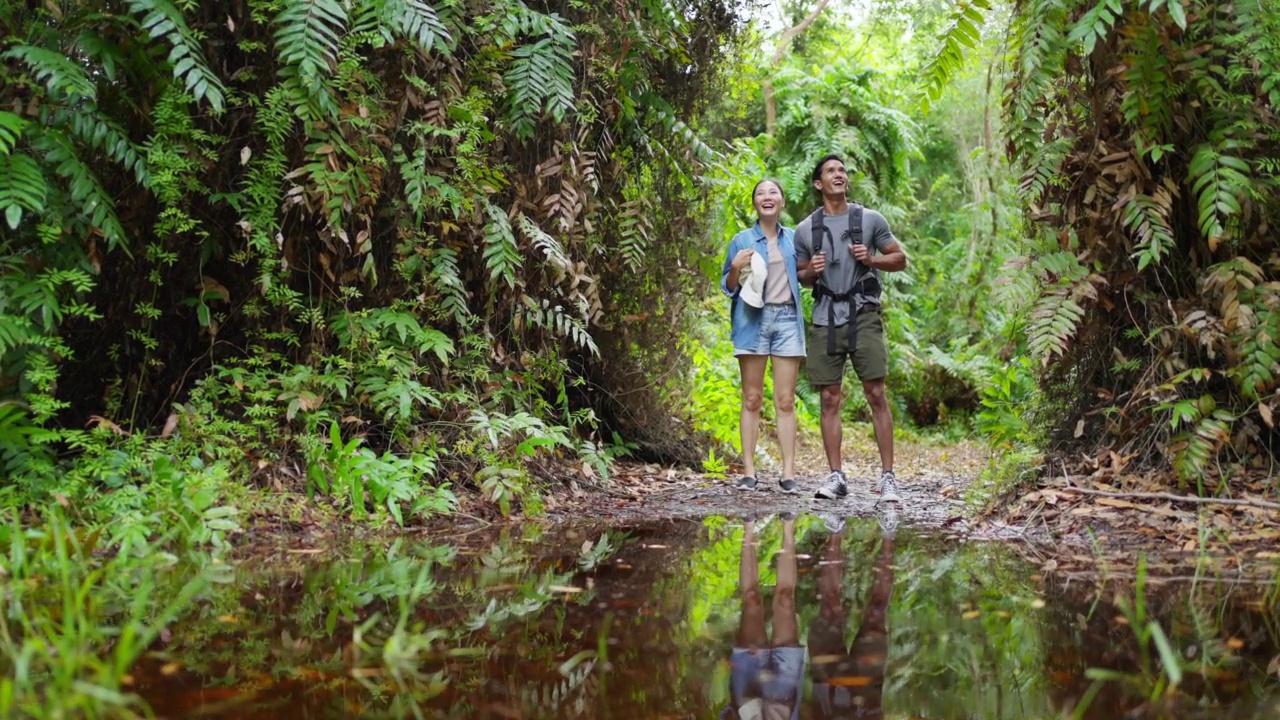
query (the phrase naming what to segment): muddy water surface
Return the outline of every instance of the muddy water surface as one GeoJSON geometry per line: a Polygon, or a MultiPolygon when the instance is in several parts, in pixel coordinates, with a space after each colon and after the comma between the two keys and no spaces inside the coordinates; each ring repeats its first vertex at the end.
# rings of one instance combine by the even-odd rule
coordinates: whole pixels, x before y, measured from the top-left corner
{"type": "Polygon", "coordinates": [[[1006,545],[962,542],[896,528],[892,517],[840,520],[803,515],[754,519],[715,517],[609,528],[590,524],[524,525],[454,536],[366,546],[290,549],[237,564],[233,581],[214,585],[133,674],[133,687],[160,717],[277,718],[404,717],[451,718],[961,718],[1164,717],[1257,719],[1280,717],[1280,626],[1263,591],[1182,584],[1153,589],[1134,606],[1135,588],[1061,583],[1039,575],[1006,545]],[[1161,693],[1171,677],[1179,681],[1176,692],[1161,693]]]}

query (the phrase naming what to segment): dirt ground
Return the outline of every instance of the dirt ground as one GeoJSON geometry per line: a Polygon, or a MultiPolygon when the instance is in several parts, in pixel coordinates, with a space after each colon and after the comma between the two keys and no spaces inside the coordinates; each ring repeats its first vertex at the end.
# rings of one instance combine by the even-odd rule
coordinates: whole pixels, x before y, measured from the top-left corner
{"type": "MultiPolygon", "coordinates": [[[[1150,582],[1209,581],[1275,586],[1280,575],[1280,510],[1239,505],[1200,504],[1142,497],[1141,493],[1168,486],[1167,479],[1113,473],[1103,466],[1080,476],[1059,477],[1047,473],[1033,490],[985,507],[968,492],[988,461],[988,451],[976,442],[947,443],[926,440],[897,442],[895,466],[903,500],[898,507],[899,526],[909,531],[937,533],[968,540],[999,540],[1013,543],[1046,574],[1085,581],[1134,579],[1141,559],[1150,582]],[[1115,496],[1085,494],[1091,491],[1115,496]]],[[[760,466],[760,489],[752,493],[733,490],[739,467],[718,479],[693,470],[640,464],[622,464],[601,490],[587,488],[599,480],[568,481],[547,502],[549,520],[592,518],[615,523],[658,518],[679,518],[721,515],[737,517],[787,512],[856,517],[874,516],[877,497],[871,485],[879,476],[879,461],[869,428],[846,428],[844,470],[850,479],[849,496],[837,502],[812,497],[827,466],[817,436],[803,436],[797,459],[801,495],[779,493],[777,463],[766,458],[760,466]]],[[[1255,483],[1260,500],[1274,478],[1262,477],[1255,483]]],[[[761,455],[776,453],[776,443],[766,437],[761,455]]],[[[1176,495],[1194,495],[1189,489],[1176,495]]]]}

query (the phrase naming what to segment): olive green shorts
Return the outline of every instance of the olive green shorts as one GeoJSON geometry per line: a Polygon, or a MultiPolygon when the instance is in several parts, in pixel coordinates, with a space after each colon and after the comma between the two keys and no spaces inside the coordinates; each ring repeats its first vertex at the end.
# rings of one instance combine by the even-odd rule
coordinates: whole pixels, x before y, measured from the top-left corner
{"type": "MultiPolygon", "coordinates": [[[[852,354],[852,364],[859,380],[864,382],[888,377],[888,353],[881,314],[877,312],[862,312],[857,317],[857,329],[856,346],[852,354]]],[[[837,355],[827,355],[828,326],[810,325],[807,342],[807,368],[810,384],[816,387],[841,384],[848,353],[848,329],[846,325],[835,326],[837,355]]]]}

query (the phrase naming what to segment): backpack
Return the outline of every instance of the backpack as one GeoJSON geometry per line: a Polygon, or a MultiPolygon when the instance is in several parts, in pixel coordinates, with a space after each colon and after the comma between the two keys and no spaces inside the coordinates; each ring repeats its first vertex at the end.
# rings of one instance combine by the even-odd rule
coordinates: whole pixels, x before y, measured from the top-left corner
{"type": "MultiPolygon", "coordinates": [[[[840,293],[826,286],[821,277],[816,279],[813,290],[815,302],[827,297],[831,299],[828,308],[828,328],[835,328],[835,302],[850,303],[848,330],[848,353],[852,354],[856,346],[857,329],[855,299],[859,295],[874,297],[878,299],[881,293],[881,286],[874,273],[859,262],[852,284],[840,293]]],[[[836,239],[826,224],[823,207],[819,206],[809,217],[812,233],[816,239],[814,253],[823,252],[823,242],[829,238],[831,251],[828,257],[834,256],[836,249],[836,239]]],[[[863,206],[854,204],[850,220],[849,234],[853,244],[863,244],[863,206]]],[[[829,331],[827,335],[827,355],[837,355],[835,333],[829,331]]]]}

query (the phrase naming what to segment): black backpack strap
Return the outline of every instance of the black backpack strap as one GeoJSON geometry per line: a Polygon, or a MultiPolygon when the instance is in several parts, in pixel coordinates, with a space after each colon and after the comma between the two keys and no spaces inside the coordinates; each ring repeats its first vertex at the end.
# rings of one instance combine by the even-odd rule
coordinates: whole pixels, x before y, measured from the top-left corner
{"type": "MultiPolygon", "coordinates": [[[[851,356],[856,348],[857,340],[857,328],[858,310],[854,294],[865,274],[862,264],[858,263],[855,269],[854,279],[846,295],[846,300],[849,304],[848,317],[848,351],[851,356]]],[[[863,206],[855,205],[849,219],[849,225],[850,239],[854,245],[863,245],[862,223],[863,217],[863,206]]],[[[834,346],[834,334],[829,332],[828,337],[829,349],[834,346]]],[[[834,309],[830,312],[834,317],[834,309]]],[[[828,354],[833,354],[830,350],[828,354]]]]}
{"type": "MultiPolygon", "coordinates": [[[[837,355],[835,336],[835,302],[849,302],[849,317],[847,325],[848,339],[848,353],[852,354],[856,348],[857,326],[856,302],[854,298],[854,290],[862,280],[855,270],[855,278],[853,284],[843,292],[837,293],[823,283],[821,277],[815,279],[814,292],[815,301],[821,300],[824,296],[830,299],[828,311],[827,355],[837,355]]],[[[831,250],[828,257],[834,257],[836,250],[836,239],[826,224],[823,208],[820,206],[809,218],[813,236],[817,237],[815,254],[823,251],[823,242],[828,240],[831,250]]],[[[850,218],[849,237],[853,244],[863,244],[863,233],[862,229],[863,209],[862,205],[854,205],[850,218]]]]}

